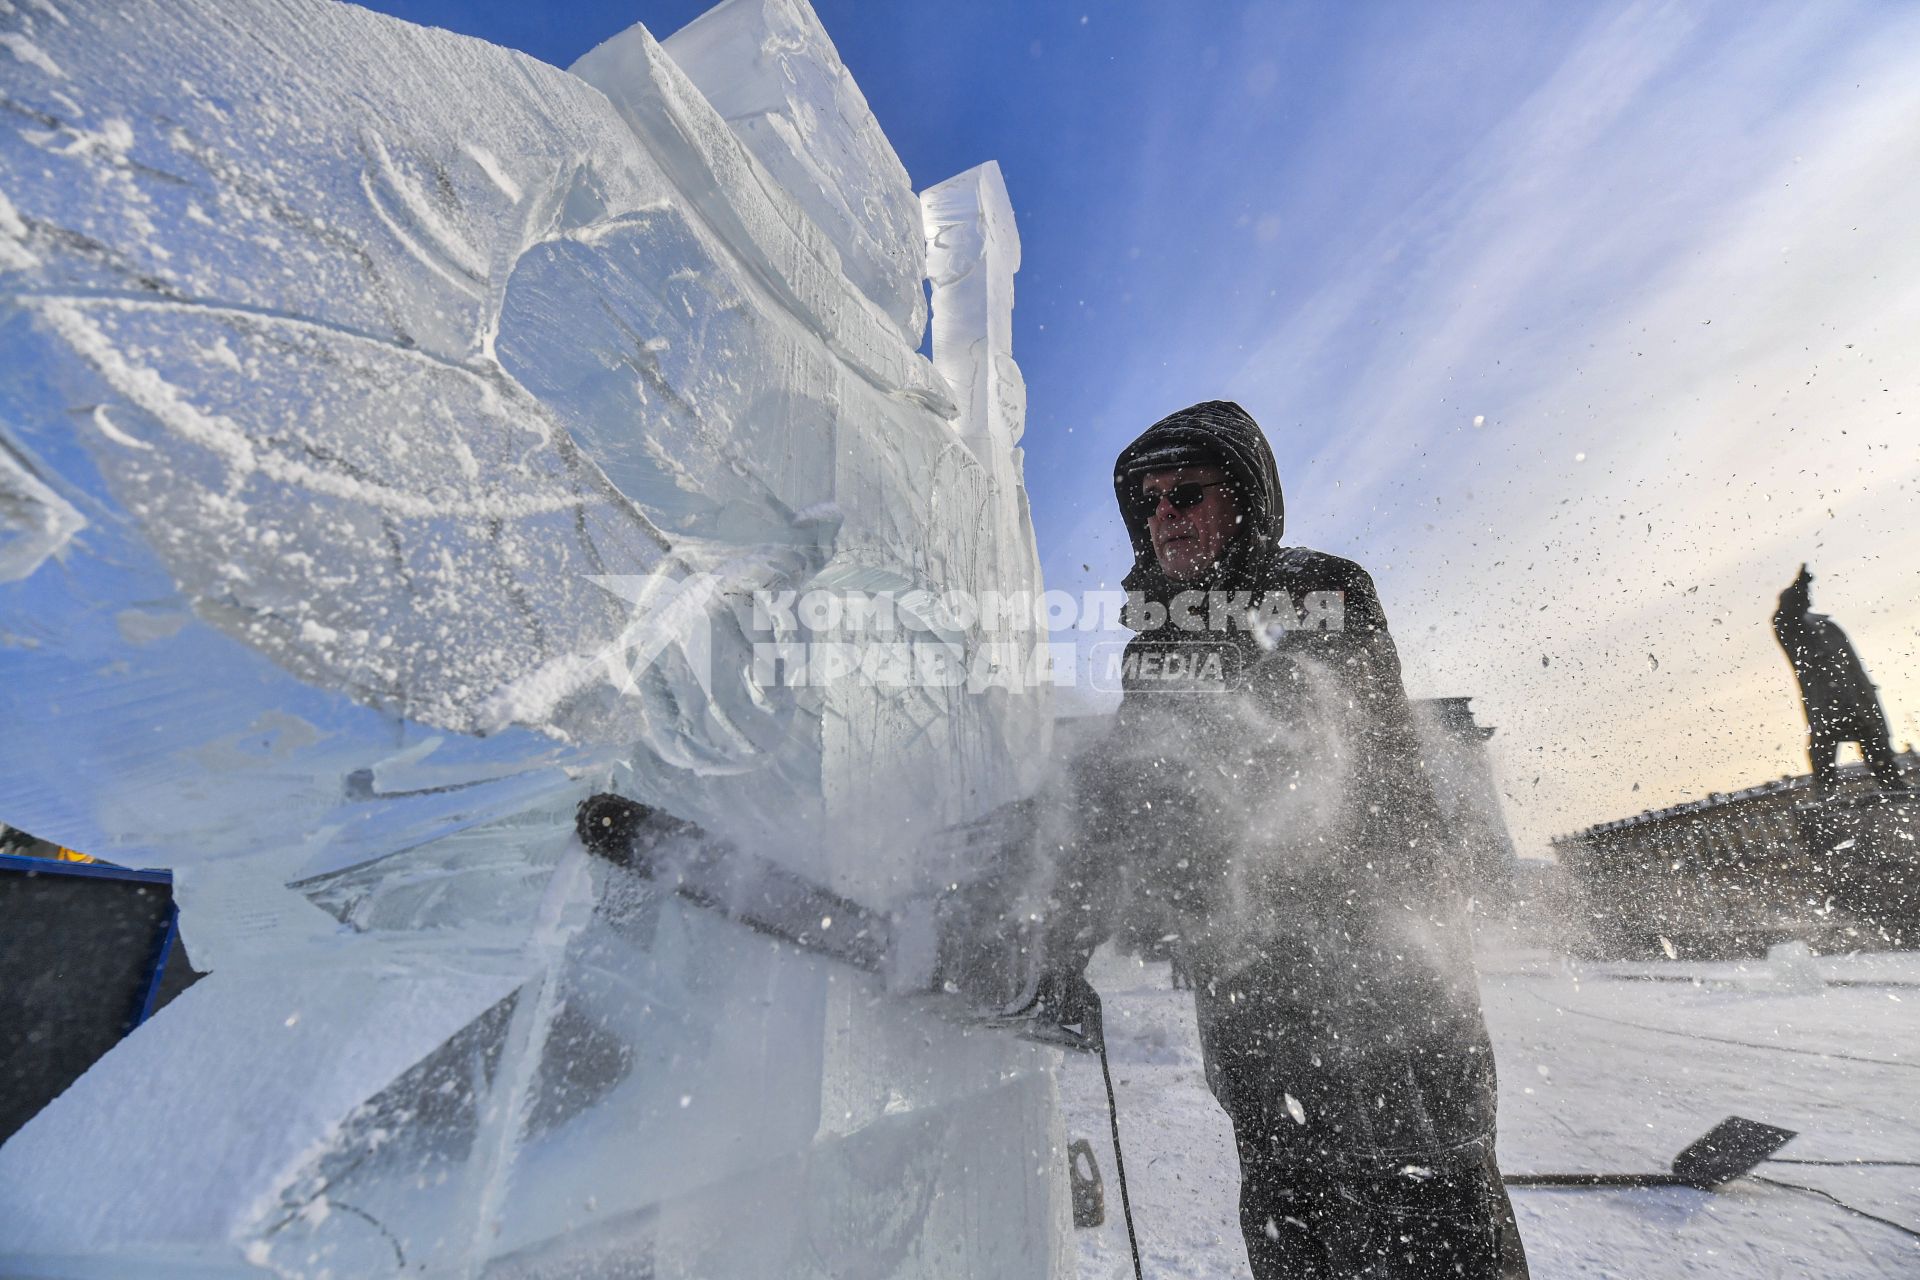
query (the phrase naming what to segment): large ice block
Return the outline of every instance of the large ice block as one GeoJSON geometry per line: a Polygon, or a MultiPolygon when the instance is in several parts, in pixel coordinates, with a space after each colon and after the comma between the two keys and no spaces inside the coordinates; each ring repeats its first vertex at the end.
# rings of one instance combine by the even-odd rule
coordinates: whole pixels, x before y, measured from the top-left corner
{"type": "Polygon", "coordinates": [[[664,49],[727,121],[752,154],[833,244],[847,276],[892,319],[912,346],[919,347],[927,322],[924,257],[918,206],[908,175],[807,0],[727,0],[665,40],[664,49]]]}
{"type": "MultiPolygon", "coordinates": [[[[570,835],[572,805],[613,784],[881,908],[928,885],[914,833],[976,816],[1030,788],[1047,755],[1045,690],[1018,685],[790,685],[763,677],[754,646],[788,636],[755,613],[756,591],[887,590],[913,599],[1040,586],[1014,453],[983,448],[942,369],[997,334],[943,329],[932,363],[821,221],[639,27],[583,59],[581,78],[491,46],[320,0],[173,0],[85,6],[49,0],[0,13],[7,114],[0,121],[0,717],[0,819],[116,862],[175,868],[187,943],[207,978],[120,1045],[0,1149],[0,1271],[53,1275],[697,1275],[1048,1275],[1064,1264],[1064,1189],[1046,1050],[944,1025],[855,975],[609,877],[570,835]]],[[[809,164],[897,213],[905,175],[843,164],[840,127],[796,136],[809,164]]],[[[822,35],[779,59],[831,86],[846,76],[822,35]]],[[[944,633],[961,650],[989,645],[984,625],[944,633]]]]}

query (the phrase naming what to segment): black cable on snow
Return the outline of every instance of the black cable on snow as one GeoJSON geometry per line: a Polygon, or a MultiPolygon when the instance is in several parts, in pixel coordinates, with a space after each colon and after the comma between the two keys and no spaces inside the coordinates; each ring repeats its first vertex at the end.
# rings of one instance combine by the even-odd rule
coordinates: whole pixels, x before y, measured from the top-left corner
{"type": "MultiPolygon", "coordinates": [[[[1729,979],[1723,977],[1670,974],[1630,973],[1603,973],[1592,973],[1580,981],[1631,981],[1679,984],[1694,986],[1714,986],[1740,988],[1729,979]]],[[[1849,988],[1862,987],[1920,989],[1920,983],[1891,979],[1824,977],[1821,982],[1826,986],[1849,988]]],[[[1508,974],[1492,974],[1488,976],[1540,977],[1544,975],[1520,972],[1508,974]]]]}
{"type": "Polygon", "coordinates": [[[1117,1114],[1117,1105],[1104,1034],[1099,1037],[1099,1053],[1108,1104],[1112,1142],[1115,1158],[1117,1180],[1120,1188],[1123,1217],[1126,1225],[1134,1273],[1137,1280],[1144,1280],[1131,1209],[1122,1153],[1117,1114]]]}
{"type": "Polygon", "coordinates": [[[1831,1160],[1823,1159],[1770,1157],[1765,1163],[1776,1163],[1825,1167],[1899,1167],[1920,1168],[1920,1161],[1889,1159],[1856,1158],[1831,1160]]]}
{"type": "MultiPolygon", "coordinates": [[[[1531,1187],[1565,1189],[1640,1189],[1693,1186],[1672,1174],[1646,1173],[1541,1173],[1504,1176],[1503,1181],[1509,1187],[1531,1187]]],[[[1919,1240],[1920,1231],[1901,1222],[1878,1215],[1846,1202],[1824,1190],[1750,1173],[1744,1176],[1764,1185],[1817,1196],[1848,1212],[1919,1240]]],[[[1833,1164],[1841,1162],[1770,1160],[1769,1163],[1833,1164]]],[[[1863,1163],[1904,1165],[1915,1162],[1876,1161],[1863,1163]]]]}
{"type": "Polygon", "coordinates": [[[1905,1224],[1856,1207],[1821,1189],[1753,1174],[1749,1175],[1754,1181],[1770,1186],[1799,1192],[1819,1197],[1855,1215],[1897,1231],[1909,1237],[1920,1240],[1920,1231],[1905,1224]]]}
{"type": "MultiPolygon", "coordinates": [[[[1506,1185],[1550,1187],[1575,1186],[1614,1186],[1645,1187],[1694,1185],[1674,1175],[1659,1173],[1549,1173],[1502,1175],[1506,1185]]],[[[1920,1167],[1920,1161],[1863,1159],[1832,1160],[1800,1158],[1769,1157],[1762,1163],[1772,1163],[1833,1168],[1920,1167]]]]}
{"type": "Polygon", "coordinates": [[[1841,1060],[1920,1071],[1920,1062],[1895,1060],[1789,1046],[1763,1044],[1725,1037],[1649,1025],[1607,1015],[1567,1007],[1533,992],[1526,992],[1529,996],[1561,1012],[1653,1033],[1748,1048],[1760,1051],[1784,1053],[1833,1060],[1841,1060]]]}

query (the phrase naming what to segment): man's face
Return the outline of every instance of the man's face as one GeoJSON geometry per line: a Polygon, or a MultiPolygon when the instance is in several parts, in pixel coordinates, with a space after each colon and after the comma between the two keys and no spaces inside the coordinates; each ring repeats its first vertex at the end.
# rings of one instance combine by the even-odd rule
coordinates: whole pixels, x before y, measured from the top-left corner
{"type": "Polygon", "coordinates": [[[1224,470],[1216,466],[1192,466],[1146,474],[1141,480],[1142,505],[1155,501],[1146,525],[1160,569],[1177,582],[1201,576],[1221,556],[1238,531],[1240,519],[1224,470]],[[1168,495],[1187,497],[1195,493],[1191,486],[1200,486],[1198,503],[1181,510],[1168,495]]]}

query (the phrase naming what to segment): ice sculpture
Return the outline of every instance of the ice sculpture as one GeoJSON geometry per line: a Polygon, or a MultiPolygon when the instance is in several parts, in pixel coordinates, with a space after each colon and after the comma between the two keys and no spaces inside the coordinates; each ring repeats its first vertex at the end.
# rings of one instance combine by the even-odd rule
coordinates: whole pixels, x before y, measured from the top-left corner
{"type": "MultiPolygon", "coordinates": [[[[174,867],[193,961],[211,972],[0,1148],[0,1271],[41,1275],[1046,1276],[1066,1266],[1066,1203],[1047,1050],[941,1021],[865,978],[608,875],[569,834],[573,805],[608,785],[686,816],[877,908],[927,887],[916,841],[1029,790],[1048,751],[1046,691],[1019,677],[950,686],[790,685],[755,668],[756,591],[887,591],[906,601],[1040,586],[1015,448],[1022,410],[1006,325],[1018,241],[995,169],[960,176],[920,202],[805,0],[725,5],[665,49],[637,26],[563,72],[498,48],[320,0],[175,0],[107,6],[39,0],[0,17],[0,704],[0,816],[118,863],[174,867]],[[935,362],[917,354],[929,261],[935,283],[935,362]]],[[[926,618],[947,643],[1019,664],[1033,628],[926,618]]]]}

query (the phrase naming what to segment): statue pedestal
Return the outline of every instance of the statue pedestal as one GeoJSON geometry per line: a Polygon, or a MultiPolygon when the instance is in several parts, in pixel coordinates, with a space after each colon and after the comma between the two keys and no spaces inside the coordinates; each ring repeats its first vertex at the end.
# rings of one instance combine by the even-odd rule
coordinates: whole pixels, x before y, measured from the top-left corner
{"type": "Polygon", "coordinates": [[[1831,895],[1833,908],[1856,921],[1868,945],[1920,946],[1920,792],[1893,792],[1874,790],[1822,796],[1795,806],[1795,814],[1820,886],[1831,895]]]}

